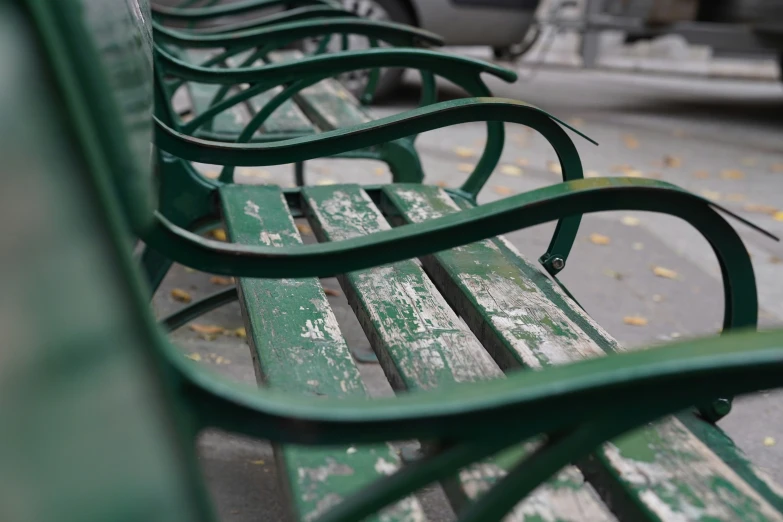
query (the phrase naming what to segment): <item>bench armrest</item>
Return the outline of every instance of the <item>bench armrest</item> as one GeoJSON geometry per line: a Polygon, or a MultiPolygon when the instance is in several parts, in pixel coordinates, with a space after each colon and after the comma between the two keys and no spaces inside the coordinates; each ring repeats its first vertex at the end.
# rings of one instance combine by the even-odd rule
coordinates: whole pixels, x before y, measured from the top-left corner
{"type": "Polygon", "coordinates": [[[158,5],[151,2],[151,10],[153,15],[162,19],[190,22],[200,21],[227,16],[238,15],[267,8],[283,6],[287,7],[313,5],[324,5],[340,9],[341,5],[332,0],[248,0],[246,1],[200,8],[182,8],[158,5]]]}
{"type": "Polygon", "coordinates": [[[444,44],[442,38],[434,33],[403,24],[362,19],[354,17],[334,18],[289,22],[238,32],[214,34],[200,34],[167,28],[154,21],[155,37],[158,42],[182,47],[211,49],[218,48],[243,49],[254,47],[271,47],[280,46],[292,41],[313,37],[334,34],[351,34],[371,37],[398,46],[436,46],[444,44]]]}
{"type": "MultiPolygon", "coordinates": [[[[323,5],[315,5],[295,8],[255,19],[245,20],[229,24],[223,24],[212,27],[199,27],[177,28],[177,31],[203,35],[228,33],[271,26],[290,22],[314,19],[322,19],[340,17],[359,17],[354,12],[323,5]]],[[[152,20],[153,26],[156,29],[163,26],[156,20],[152,20]]]]}

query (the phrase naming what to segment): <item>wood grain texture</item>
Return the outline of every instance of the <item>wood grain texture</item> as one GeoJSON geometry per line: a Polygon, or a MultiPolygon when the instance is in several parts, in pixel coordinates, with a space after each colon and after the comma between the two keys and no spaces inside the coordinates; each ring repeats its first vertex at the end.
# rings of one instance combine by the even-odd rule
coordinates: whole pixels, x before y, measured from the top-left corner
{"type": "MultiPolygon", "coordinates": [[[[295,98],[297,103],[309,118],[323,130],[332,130],[368,122],[373,119],[368,113],[363,110],[358,100],[336,80],[326,79],[301,91],[295,98]]],[[[303,56],[300,51],[282,51],[270,53],[269,58],[271,62],[280,63],[299,59],[303,56]]]]}
{"type": "MultiPolygon", "coordinates": [[[[318,278],[273,280],[242,278],[237,282],[258,379],[262,384],[292,393],[306,394],[314,398],[358,396],[366,393],[361,379],[318,278]]],[[[312,520],[346,497],[384,475],[395,472],[399,465],[399,457],[389,445],[315,449],[292,447],[275,448],[278,464],[298,520],[312,520]]],[[[300,243],[301,240],[282,193],[278,187],[230,185],[220,189],[224,218],[230,239],[234,242],[251,245],[285,246],[300,243]]],[[[416,499],[406,499],[378,515],[372,520],[417,522],[425,518],[416,499]]]]}
{"type": "MultiPolygon", "coordinates": [[[[480,338],[490,346],[499,362],[508,369],[518,365],[528,368],[564,363],[623,349],[554,283],[531,264],[505,239],[497,238],[429,256],[422,261],[432,278],[480,338]]],[[[587,475],[615,511],[624,519],[672,521],[711,520],[780,520],[781,516],[752,488],[677,419],[669,418],[645,428],[638,430],[604,446],[596,455],[596,465],[587,475]]],[[[459,211],[461,207],[443,191],[435,187],[408,185],[386,187],[384,191],[404,222],[418,222],[459,211]]]]}
{"type": "MultiPolygon", "coordinates": [[[[468,381],[502,377],[502,372],[456,314],[449,306],[419,265],[413,261],[404,261],[387,266],[348,274],[339,278],[343,289],[358,317],[390,381],[397,390],[422,390],[468,381]]],[[[387,229],[391,227],[364,191],[354,185],[307,188],[305,196],[315,232],[323,240],[338,241],[387,229]]],[[[578,521],[580,511],[595,515],[591,520],[615,520],[589,486],[579,487],[552,480],[520,504],[508,520],[578,521]]],[[[445,488],[456,509],[464,503],[464,498],[475,499],[507,472],[492,461],[465,469],[459,476],[464,493],[449,487],[445,488]]],[[[570,466],[567,472],[581,480],[581,474],[570,466]]]]}

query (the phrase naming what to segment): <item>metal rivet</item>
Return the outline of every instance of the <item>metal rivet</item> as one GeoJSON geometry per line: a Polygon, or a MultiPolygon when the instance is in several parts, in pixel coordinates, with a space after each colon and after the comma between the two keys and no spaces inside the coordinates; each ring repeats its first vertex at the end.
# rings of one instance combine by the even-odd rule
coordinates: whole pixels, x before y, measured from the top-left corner
{"type": "Polygon", "coordinates": [[[558,270],[562,270],[565,266],[565,260],[559,257],[553,257],[551,261],[551,265],[554,269],[558,270]]]}

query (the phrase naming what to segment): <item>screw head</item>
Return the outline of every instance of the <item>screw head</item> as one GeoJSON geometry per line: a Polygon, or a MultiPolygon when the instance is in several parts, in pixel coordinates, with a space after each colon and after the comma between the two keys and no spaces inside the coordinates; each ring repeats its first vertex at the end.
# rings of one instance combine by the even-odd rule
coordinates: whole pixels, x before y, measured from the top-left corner
{"type": "Polygon", "coordinates": [[[554,257],[551,261],[551,265],[554,269],[558,270],[562,270],[565,266],[565,260],[559,257],[554,257]]]}

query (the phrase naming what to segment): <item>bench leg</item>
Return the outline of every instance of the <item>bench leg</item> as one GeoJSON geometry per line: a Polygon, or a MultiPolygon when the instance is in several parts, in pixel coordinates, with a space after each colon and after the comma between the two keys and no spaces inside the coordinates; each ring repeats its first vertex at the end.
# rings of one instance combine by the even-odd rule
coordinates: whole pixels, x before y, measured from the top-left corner
{"type": "Polygon", "coordinates": [[[400,139],[386,143],[380,147],[380,159],[387,163],[392,174],[394,183],[422,183],[424,178],[423,169],[420,160],[411,139],[400,139]]]}
{"type": "Polygon", "coordinates": [[[295,165],[295,183],[297,187],[305,187],[305,177],[304,162],[296,162],[295,165]]]}

